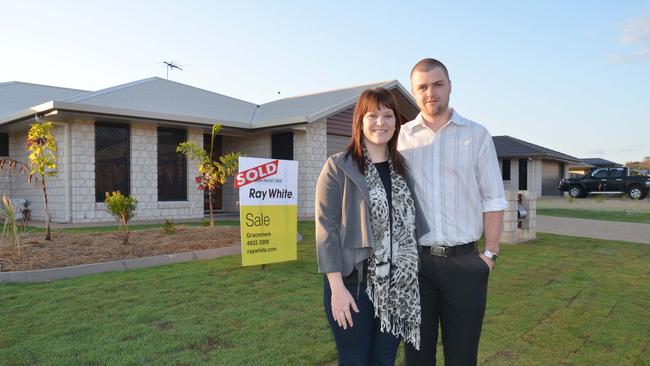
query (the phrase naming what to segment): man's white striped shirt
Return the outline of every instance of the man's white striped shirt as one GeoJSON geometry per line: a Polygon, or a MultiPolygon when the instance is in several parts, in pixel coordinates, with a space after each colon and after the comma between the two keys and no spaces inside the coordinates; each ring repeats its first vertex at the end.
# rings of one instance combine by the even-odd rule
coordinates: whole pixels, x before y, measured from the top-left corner
{"type": "Polygon", "coordinates": [[[451,246],[463,244],[478,240],[483,232],[483,212],[504,210],[507,206],[504,194],[503,183],[493,141],[487,129],[477,123],[464,118],[452,110],[452,116],[449,122],[435,133],[427,127],[420,113],[413,121],[402,125],[397,146],[406,161],[414,196],[420,205],[431,230],[420,239],[419,244],[424,246],[437,245],[451,246]]]}

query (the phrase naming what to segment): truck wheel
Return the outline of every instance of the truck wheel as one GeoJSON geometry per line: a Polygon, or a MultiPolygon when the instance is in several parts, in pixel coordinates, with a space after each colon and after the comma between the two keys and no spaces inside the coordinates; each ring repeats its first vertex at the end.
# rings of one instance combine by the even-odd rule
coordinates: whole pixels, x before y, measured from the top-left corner
{"type": "Polygon", "coordinates": [[[570,197],[577,198],[583,197],[583,189],[579,186],[571,186],[569,190],[570,197]]]}
{"type": "Polygon", "coordinates": [[[644,193],[640,186],[636,185],[629,187],[628,194],[628,196],[632,199],[639,200],[644,198],[644,193]]]}

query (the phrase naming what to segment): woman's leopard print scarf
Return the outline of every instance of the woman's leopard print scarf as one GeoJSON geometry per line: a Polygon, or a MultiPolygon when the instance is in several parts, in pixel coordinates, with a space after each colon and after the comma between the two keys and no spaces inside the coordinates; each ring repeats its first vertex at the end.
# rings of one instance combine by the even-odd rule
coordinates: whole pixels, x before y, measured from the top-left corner
{"type": "Polygon", "coordinates": [[[413,199],[403,177],[396,173],[389,158],[392,208],[389,210],[386,192],[378,172],[368,155],[367,150],[363,149],[366,163],[364,173],[370,195],[371,223],[374,247],[374,253],[368,261],[367,293],[374,306],[375,316],[380,319],[382,332],[389,332],[394,335],[400,336],[419,350],[421,313],[418,280],[418,256],[415,232],[415,211],[413,199]]]}

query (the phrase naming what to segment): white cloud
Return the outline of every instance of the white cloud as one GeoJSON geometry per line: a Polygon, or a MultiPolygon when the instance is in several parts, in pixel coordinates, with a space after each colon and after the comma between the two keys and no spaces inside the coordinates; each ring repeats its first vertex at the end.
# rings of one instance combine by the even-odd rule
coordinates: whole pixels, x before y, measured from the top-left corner
{"type": "Polygon", "coordinates": [[[623,24],[622,35],[619,39],[620,43],[627,46],[635,46],[640,47],[635,50],[626,53],[610,55],[610,61],[614,63],[620,63],[646,61],[650,59],[650,13],[644,15],[628,19],[623,24]]]}
{"type": "Polygon", "coordinates": [[[646,43],[650,42],[650,14],[646,14],[646,15],[629,19],[623,23],[623,35],[620,39],[620,42],[624,44],[633,44],[646,43]]]}
{"type": "Polygon", "coordinates": [[[614,63],[622,63],[629,62],[642,61],[650,59],[650,48],[642,50],[633,52],[626,54],[616,54],[610,56],[610,61],[614,63]]]}

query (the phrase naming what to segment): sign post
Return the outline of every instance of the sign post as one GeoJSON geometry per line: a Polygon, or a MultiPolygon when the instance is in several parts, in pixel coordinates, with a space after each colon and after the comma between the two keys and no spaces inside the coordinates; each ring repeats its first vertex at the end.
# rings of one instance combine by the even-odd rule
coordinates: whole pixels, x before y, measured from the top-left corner
{"type": "Polygon", "coordinates": [[[239,172],[235,178],[235,188],[239,188],[241,239],[242,251],[242,265],[247,266],[288,261],[297,259],[297,193],[298,161],[239,157],[239,172]]]}

